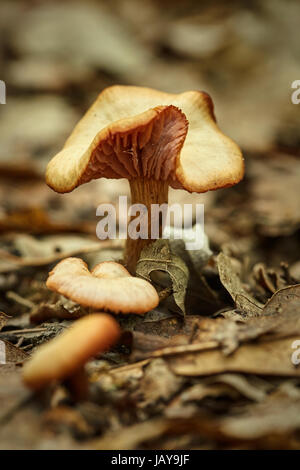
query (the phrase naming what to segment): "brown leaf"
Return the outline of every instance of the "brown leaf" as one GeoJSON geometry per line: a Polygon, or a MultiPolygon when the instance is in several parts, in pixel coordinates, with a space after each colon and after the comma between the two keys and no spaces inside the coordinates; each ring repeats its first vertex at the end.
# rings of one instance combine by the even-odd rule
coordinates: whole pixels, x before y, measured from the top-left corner
{"type": "Polygon", "coordinates": [[[238,323],[232,319],[228,319],[216,326],[216,330],[211,338],[221,344],[225,353],[230,354],[237,348],[240,343],[255,339],[268,333],[268,337],[276,338],[292,336],[296,334],[300,334],[300,285],[294,285],[278,290],[266,304],[262,310],[260,317],[248,318],[244,319],[244,324],[238,323]]]}
{"type": "Polygon", "coordinates": [[[108,432],[101,438],[89,443],[88,447],[99,450],[113,450],[117,449],[122,450],[130,450],[139,448],[140,444],[161,436],[170,426],[167,420],[163,418],[156,418],[120,429],[114,432],[108,432]]]}
{"type": "MultiPolygon", "coordinates": [[[[2,352],[3,357],[4,359],[4,363],[20,363],[27,359],[28,358],[28,354],[26,353],[21,349],[15,346],[9,342],[5,340],[1,339],[0,341],[0,345],[2,352]]],[[[1,365],[1,361],[0,359],[0,363],[1,365]]]]}
{"type": "Polygon", "coordinates": [[[192,354],[182,355],[167,359],[172,371],[176,374],[186,376],[200,376],[228,372],[236,372],[249,374],[300,377],[300,369],[295,367],[292,363],[291,358],[293,351],[292,344],[298,337],[293,337],[285,339],[281,339],[262,343],[248,344],[243,345],[230,356],[224,356],[222,352],[217,350],[205,351],[192,354]]]}
{"type": "Polygon", "coordinates": [[[145,367],[145,371],[138,390],[134,395],[138,403],[138,407],[144,408],[150,405],[154,406],[159,399],[165,401],[175,394],[182,385],[183,381],[181,377],[177,377],[169,368],[166,362],[162,359],[154,359],[145,367]]]}
{"type": "Polygon", "coordinates": [[[3,312],[0,312],[0,332],[2,329],[6,324],[10,318],[10,317],[3,312]]]}
{"type": "Polygon", "coordinates": [[[257,300],[246,291],[243,285],[238,272],[234,266],[229,256],[225,255],[224,253],[220,253],[217,258],[217,264],[219,272],[220,279],[222,283],[231,296],[237,307],[242,310],[246,307],[246,311],[250,310],[252,316],[256,316],[261,314],[260,310],[261,306],[257,300]]]}
{"type": "Polygon", "coordinates": [[[228,418],[224,419],[220,427],[221,432],[233,439],[244,440],[252,440],[274,435],[286,435],[300,428],[300,400],[282,399],[274,399],[270,398],[266,403],[256,405],[251,407],[248,412],[244,413],[237,417],[228,418]]]}
{"type": "Polygon", "coordinates": [[[172,289],[175,302],[185,315],[185,297],[189,276],[188,268],[181,258],[171,253],[168,240],[160,239],[143,249],[141,256],[137,264],[136,272],[137,276],[144,278],[150,282],[151,280],[151,274],[158,271],[164,272],[168,274],[172,283],[172,289]]]}
{"type": "Polygon", "coordinates": [[[296,284],[292,286],[288,286],[278,290],[268,301],[264,307],[264,314],[272,314],[279,311],[283,308],[285,304],[296,299],[300,299],[300,284],[296,284]]]}
{"type": "Polygon", "coordinates": [[[0,272],[5,272],[17,270],[23,267],[40,266],[46,265],[67,257],[76,255],[82,253],[98,252],[103,247],[112,246],[114,241],[105,241],[99,242],[85,236],[63,235],[46,236],[42,239],[37,239],[29,235],[22,234],[14,236],[14,248],[21,252],[21,256],[17,256],[5,250],[1,250],[0,272]]]}
{"type": "Polygon", "coordinates": [[[37,324],[41,323],[46,322],[51,319],[72,320],[80,317],[86,313],[78,304],[74,304],[71,309],[66,308],[66,307],[60,299],[57,303],[43,302],[34,307],[30,313],[30,321],[37,324]]]}
{"type": "Polygon", "coordinates": [[[198,406],[205,398],[218,399],[222,397],[228,397],[235,400],[240,395],[232,388],[225,384],[217,383],[211,384],[203,382],[192,385],[191,387],[187,388],[173,399],[166,408],[164,414],[169,418],[184,418],[194,416],[198,414],[199,410],[198,406]]]}

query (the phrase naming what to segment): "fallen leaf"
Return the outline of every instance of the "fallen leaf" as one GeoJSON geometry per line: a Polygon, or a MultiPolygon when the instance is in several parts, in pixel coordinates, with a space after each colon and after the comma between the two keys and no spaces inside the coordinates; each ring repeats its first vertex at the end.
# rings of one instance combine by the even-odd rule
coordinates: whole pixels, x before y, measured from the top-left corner
{"type": "Polygon", "coordinates": [[[300,377],[300,369],[294,366],[291,359],[293,351],[291,343],[299,337],[291,337],[267,342],[260,342],[241,345],[231,356],[225,356],[220,350],[212,350],[172,357],[167,359],[172,371],[176,374],[186,376],[200,376],[209,375],[227,372],[236,372],[248,374],[300,377]]]}
{"type": "Polygon", "coordinates": [[[166,362],[162,359],[154,359],[145,367],[143,379],[141,379],[139,389],[134,395],[134,397],[138,403],[138,407],[144,408],[148,406],[154,406],[158,400],[166,401],[177,392],[183,383],[182,377],[177,377],[169,368],[166,362]]]}
{"type": "MultiPolygon", "coordinates": [[[[26,353],[21,349],[15,346],[9,342],[3,339],[0,339],[0,344],[2,351],[2,355],[4,356],[4,360],[5,364],[12,363],[20,363],[27,359],[29,357],[27,353],[26,353]]],[[[1,360],[0,363],[1,365],[1,360]]]]}
{"type": "Polygon", "coordinates": [[[10,317],[3,312],[0,312],[0,332],[2,329],[6,324],[10,318],[10,317]]]}
{"type": "Polygon", "coordinates": [[[5,250],[0,250],[1,255],[0,266],[0,272],[6,272],[16,270],[23,267],[34,266],[41,266],[50,264],[61,259],[79,254],[83,254],[100,251],[102,247],[113,246],[113,241],[96,241],[90,238],[83,236],[60,235],[46,236],[41,239],[37,239],[29,235],[17,235],[14,240],[14,247],[20,251],[22,256],[17,256],[5,250]]]}
{"type": "Polygon", "coordinates": [[[155,418],[153,419],[120,429],[114,432],[108,432],[101,438],[88,443],[88,448],[91,448],[99,450],[130,450],[139,448],[141,443],[157,438],[163,434],[170,426],[167,420],[160,418],[155,418]]]}
{"type": "Polygon", "coordinates": [[[217,258],[217,264],[219,272],[220,279],[225,288],[229,293],[239,309],[244,309],[247,301],[248,308],[250,303],[251,305],[250,310],[255,312],[251,315],[259,315],[261,306],[258,301],[245,290],[242,283],[237,271],[233,265],[231,261],[229,256],[225,255],[224,253],[220,253],[217,258]]]}
{"type": "Polygon", "coordinates": [[[31,310],[30,315],[30,321],[37,324],[49,321],[51,319],[68,320],[72,320],[82,317],[86,312],[77,304],[73,304],[72,308],[68,309],[61,299],[55,303],[49,303],[43,302],[37,305],[31,310]]]}
{"type": "Polygon", "coordinates": [[[273,435],[286,435],[300,428],[300,400],[280,399],[282,400],[269,398],[265,403],[259,404],[251,407],[247,413],[243,413],[236,417],[230,417],[223,420],[220,427],[221,432],[233,439],[244,440],[251,440],[273,435]]]}
{"type": "Polygon", "coordinates": [[[267,315],[272,314],[276,312],[280,312],[280,309],[284,308],[286,304],[294,300],[300,299],[300,284],[296,284],[292,286],[288,286],[278,290],[267,302],[263,309],[263,313],[267,315]]]}
{"type": "Polygon", "coordinates": [[[260,402],[264,400],[267,396],[267,392],[270,388],[267,389],[265,385],[262,387],[260,382],[250,377],[245,377],[239,374],[229,374],[227,373],[225,374],[218,375],[209,379],[208,383],[219,383],[228,385],[237,391],[243,396],[251,400],[256,402],[260,402]]]}
{"type": "Polygon", "coordinates": [[[235,400],[239,394],[232,388],[230,386],[219,383],[211,384],[202,382],[193,385],[187,388],[173,399],[167,406],[164,414],[169,418],[184,418],[197,415],[199,411],[199,405],[205,398],[215,399],[219,399],[222,397],[228,397],[235,400]]]}
{"type": "Polygon", "coordinates": [[[142,252],[136,268],[136,275],[145,279],[151,282],[151,274],[160,271],[167,273],[171,280],[172,284],[172,290],[175,302],[182,312],[185,314],[185,297],[189,276],[188,268],[182,259],[171,252],[168,240],[160,239],[150,245],[145,247],[142,252]]]}

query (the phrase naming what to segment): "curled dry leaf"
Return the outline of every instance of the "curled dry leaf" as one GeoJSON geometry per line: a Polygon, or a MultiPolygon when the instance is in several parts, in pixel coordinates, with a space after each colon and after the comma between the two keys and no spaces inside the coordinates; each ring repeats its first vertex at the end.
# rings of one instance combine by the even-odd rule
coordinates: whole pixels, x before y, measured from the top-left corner
{"type": "Polygon", "coordinates": [[[227,319],[217,324],[216,322],[212,334],[212,339],[218,342],[222,347],[225,354],[230,354],[238,347],[240,343],[251,341],[262,336],[267,334],[268,339],[288,337],[300,333],[300,318],[299,314],[300,308],[300,285],[294,285],[278,290],[266,304],[262,310],[259,317],[253,317],[249,316],[243,318],[243,323],[235,321],[237,319],[227,319]]]}
{"type": "Polygon", "coordinates": [[[137,264],[136,274],[142,278],[151,281],[151,276],[154,272],[161,271],[167,273],[171,280],[172,284],[172,291],[176,304],[185,315],[185,297],[189,276],[188,268],[182,259],[171,252],[168,240],[161,239],[146,247],[142,251],[141,256],[137,264]]]}
{"type": "Polygon", "coordinates": [[[264,314],[273,314],[276,312],[280,313],[280,312],[286,305],[286,304],[295,300],[300,299],[300,284],[296,284],[292,286],[288,286],[278,290],[267,302],[264,307],[264,314]]]}
{"type": "Polygon", "coordinates": [[[192,354],[186,354],[168,359],[168,363],[175,374],[186,376],[201,376],[227,372],[236,372],[248,374],[300,377],[300,369],[296,368],[292,363],[291,357],[293,352],[292,343],[299,337],[291,337],[267,342],[261,342],[253,344],[247,344],[240,346],[231,356],[225,356],[221,351],[215,350],[205,351],[192,354]]]}
{"type": "Polygon", "coordinates": [[[217,262],[219,273],[220,279],[225,288],[229,293],[238,308],[242,309],[247,309],[246,312],[250,311],[252,316],[260,315],[261,312],[260,309],[263,306],[252,296],[247,292],[243,286],[242,282],[238,273],[230,259],[231,258],[223,253],[220,253],[217,258],[217,262]]]}

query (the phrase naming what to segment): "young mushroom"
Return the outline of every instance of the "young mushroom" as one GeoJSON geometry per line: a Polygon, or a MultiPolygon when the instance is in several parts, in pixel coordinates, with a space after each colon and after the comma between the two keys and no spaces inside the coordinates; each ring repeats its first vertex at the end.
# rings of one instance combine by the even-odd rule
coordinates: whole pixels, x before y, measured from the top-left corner
{"type": "Polygon", "coordinates": [[[148,239],[132,239],[128,236],[125,251],[125,264],[133,274],[143,246],[151,242],[151,204],[168,203],[168,187],[200,193],[234,185],[242,179],[244,172],[243,158],[239,147],[219,130],[215,120],[212,100],[205,92],[191,91],[179,94],[170,94],[147,88],[128,86],[112,86],[103,91],[89,110],[77,125],[63,148],[48,165],[46,177],[47,184],[56,191],[62,193],[69,192],[78,186],[91,180],[103,177],[116,179],[128,178],[131,190],[132,203],[144,204],[148,211],[148,239]]]}
{"type": "Polygon", "coordinates": [[[145,280],[131,276],[125,267],[118,263],[114,262],[104,262],[97,264],[90,273],[85,262],[78,258],[68,258],[58,263],[50,273],[46,284],[48,288],[59,293],[84,306],[116,313],[131,313],[142,314],[147,312],[156,307],[159,302],[159,297],[155,289],[150,283],[145,280]]]}
{"type": "Polygon", "coordinates": [[[81,399],[86,395],[88,382],[84,370],[85,363],[92,357],[108,349],[117,342],[120,336],[120,328],[117,322],[110,315],[95,313],[81,318],[75,321],[71,327],[61,334],[40,347],[37,350],[24,366],[23,373],[23,380],[26,385],[33,390],[38,391],[50,384],[57,381],[68,381],[76,398],[81,399]]]}

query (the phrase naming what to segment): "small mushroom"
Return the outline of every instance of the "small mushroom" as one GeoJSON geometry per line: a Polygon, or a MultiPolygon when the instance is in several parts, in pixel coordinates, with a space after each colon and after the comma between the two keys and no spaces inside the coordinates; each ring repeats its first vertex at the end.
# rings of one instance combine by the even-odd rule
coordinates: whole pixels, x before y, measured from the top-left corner
{"type": "Polygon", "coordinates": [[[37,391],[56,381],[68,381],[77,399],[83,398],[86,394],[88,384],[84,369],[84,364],[92,357],[101,352],[103,352],[117,342],[120,336],[120,328],[118,324],[110,315],[95,313],[81,318],[75,321],[71,327],[57,337],[42,345],[37,350],[24,366],[23,371],[23,381],[30,388],[37,391]]]}
{"type": "Polygon", "coordinates": [[[60,193],[70,192],[79,185],[101,177],[117,179],[128,178],[131,189],[132,203],[144,204],[148,211],[148,239],[127,239],[125,251],[125,264],[133,274],[141,251],[146,244],[151,243],[151,204],[168,203],[168,187],[200,193],[234,185],[242,179],[244,172],[243,158],[239,147],[218,128],[215,119],[212,100],[205,92],[191,91],[179,94],[170,94],[147,88],[128,86],[112,86],[103,91],[89,110],[77,125],[62,150],[52,160],[47,166],[46,181],[51,188],[60,193]]]}
{"type": "Polygon", "coordinates": [[[118,263],[110,261],[97,264],[90,273],[85,262],[78,258],[67,258],[57,264],[50,273],[46,284],[48,288],[61,294],[84,306],[91,307],[95,309],[107,310],[117,313],[130,313],[143,314],[156,307],[159,302],[159,297],[155,289],[150,283],[145,280],[131,276],[125,267],[118,263]]]}

